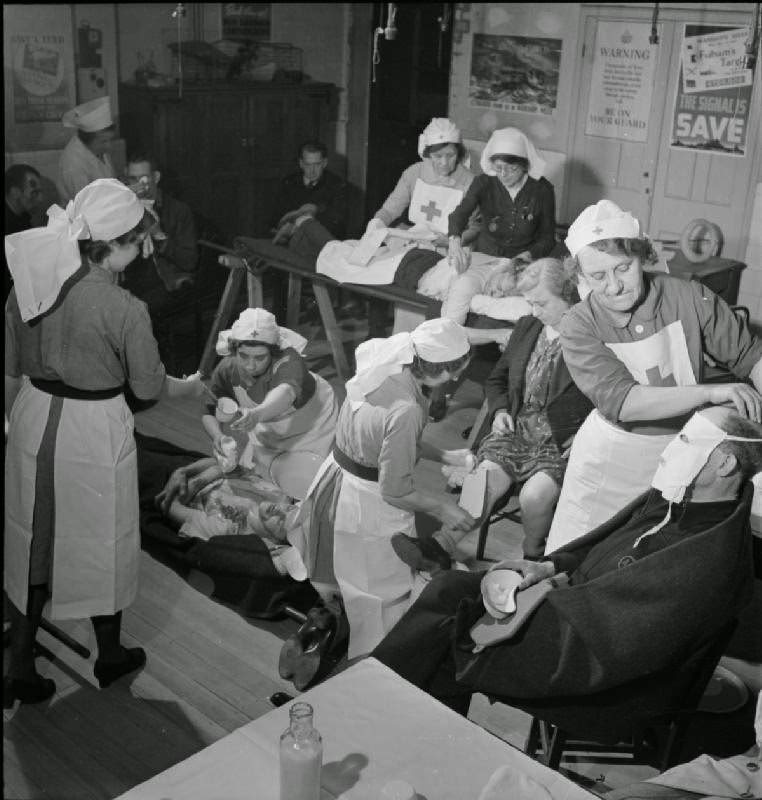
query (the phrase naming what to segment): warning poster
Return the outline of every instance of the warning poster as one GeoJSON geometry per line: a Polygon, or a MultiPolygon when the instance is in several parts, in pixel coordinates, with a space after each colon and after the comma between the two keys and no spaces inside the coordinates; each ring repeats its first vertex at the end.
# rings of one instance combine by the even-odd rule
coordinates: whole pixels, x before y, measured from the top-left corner
{"type": "Polygon", "coordinates": [[[747,133],[752,93],[753,74],[745,66],[745,52],[749,29],[686,24],[681,48],[680,73],[676,91],[671,142],[673,148],[708,152],[733,156],[745,156],[747,147],[747,133]]]}

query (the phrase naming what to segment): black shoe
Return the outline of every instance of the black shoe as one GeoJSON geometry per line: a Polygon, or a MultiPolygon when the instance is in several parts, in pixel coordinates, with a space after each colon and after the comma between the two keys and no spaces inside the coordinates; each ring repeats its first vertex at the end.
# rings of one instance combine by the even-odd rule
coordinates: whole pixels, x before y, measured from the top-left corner
{"type": "Polygon", "coordinates": [[[302,691],[326,673],[332,664],[341,656],[340,649],[348,638],[348,624],[343,611],[336,612],[325,606],[315,606],[308,612],[306,621],[301,625],[297,632],[285,641],[280,652],[278,668],[280,677],[290,679],[298,690],[302,691]]]}
{"type": "Polygon", "coordinates": [[[21,679],[5,677],[3,687],[3,709],[13,708],[14,701],[18,699],[21,703],[30,704],[45,702],[55,694],[56,688],[54,681],[38,675],[33,681],[21,679]]]}
{"type": "Polygon", "coordinates": [[[391,544],[396,554],[405,564],[418,571],[434,572],[451,569],[452,560],[450,556],[434,538],[421,539],[408,536],[402,533],[392,535],[391,544]]]}
{"type": "Polygon", "coordinates": [[[134,648],[123,648],[124,652],[122,660],[112,663],[104,662],[100,659],[97,659],[94,666],[94,674],[99,684],[99,688],[105,688],[121,677],[143,667],[146,662],[146,653],[141,647],[134,648]]]}

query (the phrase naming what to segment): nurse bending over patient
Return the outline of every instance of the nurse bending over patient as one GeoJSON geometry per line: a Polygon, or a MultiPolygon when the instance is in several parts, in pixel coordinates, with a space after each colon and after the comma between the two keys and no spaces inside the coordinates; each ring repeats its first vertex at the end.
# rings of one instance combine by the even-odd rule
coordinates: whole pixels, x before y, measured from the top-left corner
{"type": "Polygon", "coordinates": [[[10,412],[5,471],[5,589],[13,607],[10,667],[3,686],[4,704],[44,702],[56,692],[54,682],[39,675],[34,664],[34,640],[49,593],[51,619],[91,617],[98,648],[94,672],[101,689],[146,663],[143,648],[124,648],[120,642],[121,614],[135,599],[140,548],[137,465],[132,416],[123,396],[125,383],[139,399],[202,393],[200,381],[181,381],[165,375],[145,304],[117,285],[117,277],[139,253],[141,242],[151,222],[136,195],[115,179],[97,179],[81,190],[65,209],[50,207],[48,225],[6,237],[6,253],[15,284],[6,305],[5,400],[10,412]]]}

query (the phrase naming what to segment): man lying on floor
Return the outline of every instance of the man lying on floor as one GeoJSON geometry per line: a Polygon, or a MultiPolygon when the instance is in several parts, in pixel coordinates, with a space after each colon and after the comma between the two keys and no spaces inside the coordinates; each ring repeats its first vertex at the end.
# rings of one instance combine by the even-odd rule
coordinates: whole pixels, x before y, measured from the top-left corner
{"type": "MultiPolygon", "coordinates": [[[[508,568],[524,575],[517,592],[564,572],[570,584],[550,590],[515,635],[474,652],[472,629],[486,612],[481,589],[486,573],[439,572],[371,655],[460,713],[467,713],[472,692],[515,699],[510,704],[530,708],[551,698],[580,698],[668,670],[678,671],[687,659],[716,638],[751,599],[753,577],[749,517],[753,489],[750,478],[762,468],[762,427],[721,406],[695,413],[664,451],[650,489],[606,523],[539,561],[503,561],[490,569],[508,568]]],[[[489,594],[487,606],[497,600],[489,594]]]]}

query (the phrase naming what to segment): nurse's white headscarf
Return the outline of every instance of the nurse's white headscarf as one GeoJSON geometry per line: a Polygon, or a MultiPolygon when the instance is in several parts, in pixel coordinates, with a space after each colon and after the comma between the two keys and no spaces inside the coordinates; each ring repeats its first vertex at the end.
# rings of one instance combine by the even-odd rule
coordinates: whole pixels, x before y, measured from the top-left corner
{"type": "Polygon", "coordinates": [[[419,136],[418,149],[419,156],[423,159],[426,148],[434,145],[450,143],[461,143],[462,139],[460,130],[452,121],[447,118],[433,118],[429,124],[419,136]]]}
{"type": "Polygon", "coordinates": [[[64,209],[55,204],[47,210],[48,222],[46,227],[34,228],[4,237],[6,258],[13,279],[15,291],[22,320],[26,322],[46,312],[56,301],[64,284],[82,265],[78,241],[87,239],[109,242],[135,228],[143,217],[145,210],[136,195],[117,179],[97,179],[84,187],[64,209]]]}
{"type": "Polygon", "coordinates": [[[300,354],[304,349],[308,341],[297,333],[287,328],[278,326],[274,315],[262,308],[246,308],[230,329],[220,332],[215,351],[222,356],[230,355],[232,351],[231,344],[243,342],[253,342],[265,345],[272,345],[284,349],[290,346],[300,354]]]}
{"type": "Polygon", "coordinates": [[[389,377],[400,373],[405,365],[412,364],[416,355],[422,360],[433,363],[443,363],[461,358],[469,352],[470,343],[463,327],[448,318],[436,318],[422,323],[411,332],[403,332],[387,338],[373,339],[362,343],[355,350],[357,373],[346,383],[347,397],[354,407],[359,406],[371,392],[375,390],[389,377]]]}
{"type": "Polygon", "coordinates": [[[511,155],[527,159],[529,176],[538,180],[544,173],[546,163],[539,155],[530,139],[517,128],[510,127],[494,131],[484,148],[481,156],[480,165],[483,172],[491,177],[497,175],[490,159],[496,155],[511,155]]]}
{"type": "Polygon", "coordinates": [[[640,227],[638,221],[631,213],[624,211],[612,201],[604,199],[593,205],[589,206],[582,211],[569,228],[565,243],[571,255],[575,257],[582,248],[597,241],[605,239],[619,238],[630,239],[640,237],[640,227]]]}

